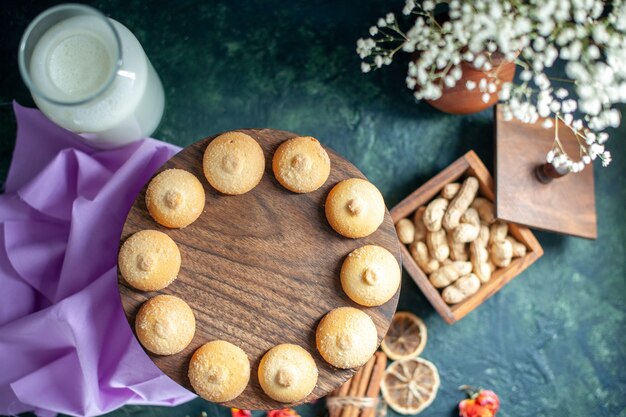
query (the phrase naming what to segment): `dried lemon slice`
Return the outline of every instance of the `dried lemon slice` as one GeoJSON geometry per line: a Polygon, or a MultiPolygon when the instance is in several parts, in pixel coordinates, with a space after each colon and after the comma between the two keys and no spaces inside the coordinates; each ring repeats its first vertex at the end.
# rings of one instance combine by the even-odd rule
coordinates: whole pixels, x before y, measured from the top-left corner
{"type": "Polygon", "coordinates": [[[387,369],[381,383],[381,389],[383,397],[389,406],[396,412],[404,415],[417,414],[426,408],[432,403],[436,396],[440,383],[439,375],[436,367],[430,362],[421,358],[414,358],[405,360],[393,362],[387,369]]]}
{"type": "Polygon", "coordinates": [[[391,360],[402,360],[412,358],[419,355],[424,349],[427,339],[427,330],[425,324],[420,318],[409,312],[397,312],[394,316],[388,331],[381,344],[382,349],[391,360]]]}

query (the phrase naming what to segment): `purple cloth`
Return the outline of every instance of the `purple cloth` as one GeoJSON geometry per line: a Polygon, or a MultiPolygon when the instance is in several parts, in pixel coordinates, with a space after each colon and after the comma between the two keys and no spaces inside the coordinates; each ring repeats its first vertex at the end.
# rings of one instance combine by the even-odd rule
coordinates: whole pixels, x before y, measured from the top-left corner
{"type": "Polygon", "coordinates": [[[119,238],[126,215],[137,193],[154,172],[180,149],[153,139],[146,139],[114,150],[95,150],[76,135],[53,124],[38,111],[14,104],[18,125],[17,142],[5,187],[6,191],[0,198],[0,414],[14,414],[32,410],[41,415],[67,414],[92,416],[105,413],[126,404],[149,404],[174,405],[195,398],[193,394],[173,382],[158,369],[144,352],[134,337],[123,312],[117,288],[116,260],[119,238]]]}

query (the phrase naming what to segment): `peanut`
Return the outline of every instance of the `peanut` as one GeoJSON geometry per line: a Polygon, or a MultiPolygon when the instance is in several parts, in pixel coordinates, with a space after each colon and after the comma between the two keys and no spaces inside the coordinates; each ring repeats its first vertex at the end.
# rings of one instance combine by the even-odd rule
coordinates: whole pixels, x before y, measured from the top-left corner
{"type": "Polygon", "coordinates": [[[513,248],[511,242],[508,240],[500,240],[492,243],[490,247],[491,260],[496,266],[500,267],[504,267],[508,266],[511,262],[513,254],[513,248]]]}
{"type": "Polygon", "coordinates": [[[472,269],[472,264],[469,262],[453,262],[446,264],[429,275],[429,279],[432,285],[437,288],[442,288],[447,286],[455,281],[460,277],[471,273],[472,269]]]}
{"type": "Polygon", "coordinates": [[[452,200],[457,194],[461,187],[461,183],[449,183],[444,186],[441,192],[441,196],[446,199],[448,200],[452,200]]]}
{"type": "Polygon", "coordinates": [[[458,279],[452,284],[445,288],[442,292],[442,297],[445,302],[449,304],[456,304],[462,302],[470,296],[474,294],[479,290],[481,283],[475,274],[469,274],[458,279]]]}
{"type": "Polygon", "coordinates": [[[483,247],[487,247],[489,243],[490,234],[490,230],[489,226],[481,222],[478,238],[474,241],[478,244],[483,247]]]}
{"type": "Polygon", "coordinates": [[[461,218],[460,223],[453,231],[453,241],[460,243],[465,243],[473,241],[479,236],[480,228],[480,220],[478,212],[472,208],[468,208],[461,218]]]}
{"type": "Polygon", "coordinates": [[[482,221],[488,224],[492,224],[496,219],[495,211],[495,207],[493,203],[485,198],[477,197],[470,206],[475,209],[476,209],[482,221]]]}
{"type": "Polygon", "coordinates": [[[475,197],[479,187],[478,180],[474,177],[468,177],[463,183],[457,194],[449,204],[443,218],[442,225],[447,230],[451,230],[458,226],[461,217],[470,206],[475,197]]]}
{"type": "Polygon", "coordinates": [[[448,243],[450,250],[450,258],[454,261],[467,261],[469,258],[467,250],[465,243],[458,243],[453,240],[451,231],[447,235],[448,239],[448,243]]]}
{"type": "Polygon", "coordinates": [[[446,234],[445,230],[441,229],[438,231],[432,232],[428,232],[426,238],[426,243],[431,257],[441,262],[449,257],[450,251],[447,241],[446,234]]]}
{"type": "Polygon", "coordinates": [[[423,215],[423,220],[424,224],[428,231],[435,232],[441,229],[442,225],[442,221],[447,208],[449,204],[448,200],[442,198],[438,198],[429,203],[423,215]]]}
{"type": "Polygon", "coordinates": [[[473,272],[478,278],[481,283],[485,283],[490,280],[492,271],[488,263],[489,259],[489,254],[486,248],[479,243],[475,242],[470,243],[470,258],[473,268],[473,272]]]}
{"type": "Polygon", "coordinates": [[[413,258],[424,273],[429,274],[437,270],[440,265],[438,261],[434,259],[430,258],[427,247],[425,243],[421,241],[418,241],[413,243],[409,246],[409,250],[413,258]]]}
{"type": "Polygon", "coordinates": [[[414,223],[410,220],[405,218],[400,220],[396,225],[396,230],[399,240],[404,244],[409,244],[413,242],[415,237],[415,228],[414,223]]]}
{"type": "Polygon", "coordinates": [[[507,236],[506,239],[507,240],[511,243],[512,247],[512,253],[513,257],[522,257],[526,255],[527,250],[526,246],[511,236],[507,236]]]}
{"type": "Polygon", "coordinates": [[[426,236],[427,231],[423,221],[423,215],[426,210],[426,206],[420,206],[415,212],[413,219],[414,224],[415,228],[415,232],[414,241],[424,241],[426,236]]]}
{"type": "Polygon", "coordinates": [[[489,244],[491,245],[495,242],[504,240],[508,233],[508,224],[502,221],[497,221],[491,225],[490,228],[489,244]]]}

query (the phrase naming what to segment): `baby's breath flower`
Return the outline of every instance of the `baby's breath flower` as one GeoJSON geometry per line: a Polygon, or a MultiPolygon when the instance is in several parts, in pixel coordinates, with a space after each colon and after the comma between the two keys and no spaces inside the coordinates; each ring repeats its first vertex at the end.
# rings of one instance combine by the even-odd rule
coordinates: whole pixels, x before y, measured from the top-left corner
{"type": "Polygon", "coordinates": [[[414,10],[415,6],[415,1],[413,0],[406,0],[405,5],[402,11],[403,14],[405,15],[409,15],[414,10]]]}
{"type": "Polygon", "coordinates": [[[558,119],[575,132],[579,141],[581,158],[575,162],[563,151],[555,147],[549,157],[554,165],[577,173],[597,157],[606,165],[611,161],[611,154],[602,147],[608,139],[606,129],[620,125],[621,117],[614,104],[626,102],[626,1],[620,0],[605,3],[601,0],[530,0],[523,2],[508,0],[426,0],[421,2],[406,0],[401,14],[412,17],[406,32],[394,13],[388,13],[369,28],[370,38],[358,39],[356,51],[363,61],[361,71],[367,72],[390,64],[396,52],[417,53],[408,66],[406,84],[417,100],[437,100],[448,89],[460,82],[469,91],[478,91],[482,101],[488,103],[494,93],[503,104],[504,120],[517,119],[526,123],[536,123],[542,116],[541,126],[556,129],[554,121],[558,119]],[[497,55],[508,61],[517,61],[522,67],[516,82],[505,82],[499,78],[499,63],[493,58],[497,55]],[[566,76],[573,83],[567,88],[553,88],[550,73],[558,57],[563,60],[566,76]],[[463,80],[463,61],[485,74],[479,81],[463,80]],[[433,15],[436,5],[448,4],[448,21],[436,22],[433,15]]]}

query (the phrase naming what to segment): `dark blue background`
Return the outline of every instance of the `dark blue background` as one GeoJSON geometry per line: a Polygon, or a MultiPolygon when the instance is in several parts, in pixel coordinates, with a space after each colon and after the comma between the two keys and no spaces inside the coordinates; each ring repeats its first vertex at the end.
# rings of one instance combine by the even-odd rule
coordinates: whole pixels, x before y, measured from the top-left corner
{"type": "MultiPolygon", "coordinates": [[[[465,152],[473,148],[491,170],[493,166],[493,124],[491,110],[465,117],[442,114],[423,103],[416,103],[404,85],[406,58],[383,70],[362,76],[355,50],[356,39],[367,34],[367,28],[388,11],[401,11],[402,1],[193,1],[139,1],[103,0],[90,3],[130,28],[136,35],[163,81],[167,101],[164,119],[154,137],[184,146],[213,133],[241,127],[270,127],[312,135],[353,162],[382,190],[389,208],[465,152]]],[[[460,322],[450,327],[437,315],[410,279],[404,276],[400,307],[422,315],[429,329],[429,340],[423,356],[439,366],[442,387],[435,402],[422,416],[452,416],[462,395],[456,388],[464,383],[493,388],[502,398],[501,416],[626,416],[626,227],[624,223],[626,196],[624,169],[626,161],[626,125],[613,132],[608,145],[615,159],[610,168],[595,170],[599,234],[597,242],[537,232],[546,254],[536,264],[460,322]]],[[[0,178],[5,177],[15,138],[15,122],[10,105],[13,99],[32,107],[32,99],[21,81],[16,64],[17,44],[29,20],[56,1],[3,2],[0,13],[0,178]]],[[[171,416],[228,415],[229,411],[199,399],[175,408],[124,407],[113,415],[171,416]]],[[[322,415],[322,402],[297,408],[305,416],[322,415]]]]}

